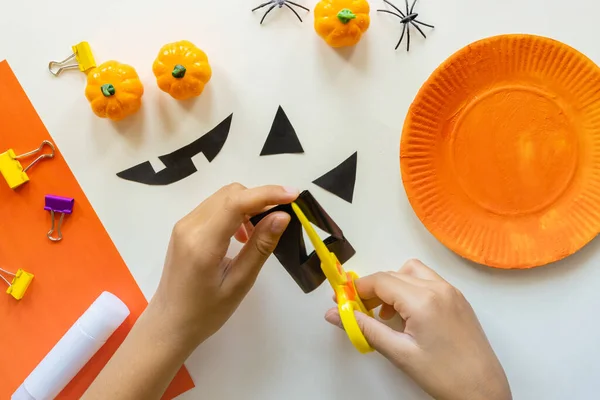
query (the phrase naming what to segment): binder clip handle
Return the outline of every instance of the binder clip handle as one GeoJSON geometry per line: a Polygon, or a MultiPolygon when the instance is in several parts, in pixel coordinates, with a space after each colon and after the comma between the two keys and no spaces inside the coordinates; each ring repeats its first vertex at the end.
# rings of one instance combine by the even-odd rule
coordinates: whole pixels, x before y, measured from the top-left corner
{"type": "Polygon", "coordinates": [[[83,72],[87,72],[91,69],[96,67],[96,63],[90,46],[88,42],[81,42],[76,45],[72,46],[73,53],[68,57],[61,61],[51,61],[48,65],[49,72],[58,77],[64,70],[71,69],[78,69],[83,72]]]}
{"type": "Polygon", "coordinates": [[[51,151],[52,152],[48,153],[42,154],[30,164],[22,170],[26,173],[31,167],[32,167],[40,161],[46,158],[53,158],[56,152],[54,145],[50,141],[44,140],[39,147],[39,148],[34,150],[14,157],[17,161],[18,160],[29,157],[38,153],[43,152],[44,145],[50,147],[51,151]]]}
{"type": "Polygon", "coordinates": [[[66,214],[73,214],[74,199],[70,198],[52,195],[45,195],[45,205],[44,210],[51,212],[51,218],[52,222],[51,227],[47,234],[48,239],[54,242],[59,242],[63,239],[61,228],[66,214]],[[57,213],[61,214],[60,218],[57,225],[55,215],[57,213]],[[54,233],[56,229],[57,236],[55,238],[54,233]]]}
{"type": "Polygon", "coordinates": [[[51,73],[55,76],[59,76],[64,70],[71,69],[77,69],[80,67],[76,61],[76,56],[74,53],[62,61],[53,61],[49,62],[48,68],[50,73],[51,73]]]}

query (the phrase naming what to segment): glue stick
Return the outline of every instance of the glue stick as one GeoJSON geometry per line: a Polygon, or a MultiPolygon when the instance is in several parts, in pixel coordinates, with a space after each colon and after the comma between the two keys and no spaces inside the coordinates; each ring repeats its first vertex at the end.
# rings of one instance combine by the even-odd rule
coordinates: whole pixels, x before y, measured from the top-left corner
{"type": "Polygon", "coordinates": [[[103,345],[128,316],[130,312],[126,305],[114,295],[104,291],[81,317],[74,324],[25,380],[12,396],[10,400],[53,400],[103,345]]]}

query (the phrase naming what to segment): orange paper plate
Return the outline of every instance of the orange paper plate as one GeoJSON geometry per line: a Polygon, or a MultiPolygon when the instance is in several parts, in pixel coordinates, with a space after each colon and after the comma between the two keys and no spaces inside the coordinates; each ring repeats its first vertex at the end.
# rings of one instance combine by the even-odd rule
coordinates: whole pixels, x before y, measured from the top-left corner
{"type": "Polygon", "coordinates": [[[569,46],[547,38],[528,35],[504,35],[481,40],[458,51],[436,70],[420,90],[408,113],[401,140],[400,159],[403,180],[409,201],[422,222],[435,237],[458,254],[475,262],[498,268],[528,268],[551,263],[574,253],[594,238],[600,230],[600,69],[589,59],[569,46]]]}

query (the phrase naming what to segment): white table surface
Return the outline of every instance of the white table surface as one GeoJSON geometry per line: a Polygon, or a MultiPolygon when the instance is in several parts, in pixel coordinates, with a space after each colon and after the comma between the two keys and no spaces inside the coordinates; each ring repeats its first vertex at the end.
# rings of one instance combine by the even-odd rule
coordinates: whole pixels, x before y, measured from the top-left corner
{"type": "MultiPolygon", "coordinates": [[[[188,0],[104,1],[4,1],[0,10],[0,59],[6,57],[147,297],[151,297],[157,287],[171,227],[181,217],[220,186],[236,180],[250,186],[275,182],[310,189],[343,229],[358,253],[347,265],[362,274],[397,268],[409,257],[419,257],[464,292],[474,306],[508,374],[516,399],[595,399],[600,388],[599,346],[600,272],[600,241],[596,240],[575,255],[555,265],[528,271],[501,271],[475,265],[455,256],[428,233],[411,210],[401,183],[398,158],[399,139],[406,112],[417,91],[435,67],[455,51],[473,41],[496,34],[522,32],[546,35],[569,44],[600,62],[597,21],[600,5],[596,0],[454,0],[422,0],[416,7],[422,21],[436,25],[425,41],[414,31],[411,52],[393,51],[401,30],[397,19],[371,12],[372,26],[355,50],[334,52],[314,33],[312,12],[301,25],[289,10],[274,10],[263,26],[258,25],[262,13],[249,12],[259,1],[188,0]],[[115,59],[135,66],[146,87],[142,112],[118,125],[94,116],[84,96],[85,76],[78,72],[66,73],[57,80],[46,71],[47,62],[70,55],[70,46],[84,39],[90,42],[98,62],[115,59]],[[118,179],[114,173],[177,149],[205,133],[234,112],[231,134],[221,153],[210,165],[202,155],[194,159],[199,171],[181,182],[165,187],[151,187],[118,179]],[[150,66],[162,44],[181,39],[189,39],[207,52],[215,73],[205,93],[195,102],[178,103],[157,88],[150,66]],[[278,106],[282,105],[298,133],[306,154],[258,157],[278,106]],[[349,204],[310,183],[358,149],[359,161],[354,204],[349,204]]],[[[267,263],[253,291],[225,327],[192,355],[187,364],[197,386],[180,399],[423,399],[429,398],[412,382],[377,355],[358,355],[341,332],[325,323],[322,316],[332,302],[326,286],[305,296],[274,258],[267,263]]],[[[316,0],[297,0],[313,9],[316,0]]],[[[384,4],[373,0],[372,10],[384,4]]]]}

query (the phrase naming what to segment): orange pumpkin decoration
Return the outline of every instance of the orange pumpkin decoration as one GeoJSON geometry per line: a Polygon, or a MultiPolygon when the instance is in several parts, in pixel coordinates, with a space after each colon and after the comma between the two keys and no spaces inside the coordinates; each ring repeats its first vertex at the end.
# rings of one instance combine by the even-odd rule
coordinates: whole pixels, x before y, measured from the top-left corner
{"type": "Polygon", "coordinates": [[[504,35],[481,40],[460,50],[441,65],[422,87],[411,106],[404,125],[400,151],[402,177],[408,198],[416,214],[435,237],[458,254],[475,262],[498,268],[531,268],[556,261],[576,252],[600,232],[600,117],[600,69],[587,57],[565,44],[546,38],[529,35],[504,35]]]}
{"type": "Polygon", "coordinates": [[[168,44],[162,47],[153,65],[153,72],[157,79],[157,83],[160,89],[168,93],[174,98],[178,100],[183,100],[198,96],[202,93],[206,85],[212,77],[212,71],[206,54],[192,43],[186,40],[177,42],[168,44]]]}
{"type": "Polygon", "coordinates": [[[144,89],[135,69],[131,66],[114,61],[108,61],[89,71],[87,77],[87,85],[85,91],[86,97],[90,103],[93,111],[97,116],[117,121],[135,113],[140,109],[144,89]]]}
{"type": "Polygon", "coordinates": [[[317,33],[331,46],[335,48],[355,45],[359,42],[362,36],[367,30],[370,24],[370,16],[369,18],[370,7],[368,2],[364,0],[322,0],[316,6],[314,12],[315,19],[314,26],[317,33]]]}

